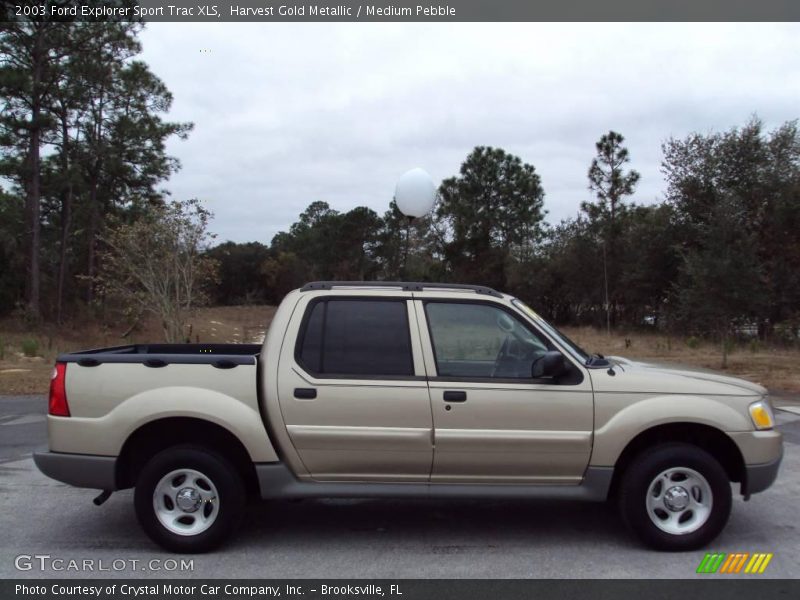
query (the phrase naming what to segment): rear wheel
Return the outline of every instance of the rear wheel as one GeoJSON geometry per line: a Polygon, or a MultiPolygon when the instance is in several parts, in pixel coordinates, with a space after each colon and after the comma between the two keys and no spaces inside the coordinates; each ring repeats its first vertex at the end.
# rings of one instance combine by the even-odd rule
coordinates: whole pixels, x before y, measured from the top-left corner
{"type": "Polygon", "coordinates": [[[721,532],[730,515],[732,500],[730,481],[724,469],[712,455],[693,445],[681,443],[671,443],[657,446],[646,451],[633,460],[623,475],[619,491],[619,503],[623,519],[631,530],[648,545],[659,550],[679,551],[697,549],[709,543],[721,532]]]}
{"type": "Polygon", "coordinates": [[[205,552],[217,547],[234,531],[242,517],[246,498],[243,482],[234,466],[221,454],[196,446],[176,446],[156,454],[142,469],[136,485],[134,500],[137,517],[143,529],[151,539],[167,550],[184,553],[205,552]]]}

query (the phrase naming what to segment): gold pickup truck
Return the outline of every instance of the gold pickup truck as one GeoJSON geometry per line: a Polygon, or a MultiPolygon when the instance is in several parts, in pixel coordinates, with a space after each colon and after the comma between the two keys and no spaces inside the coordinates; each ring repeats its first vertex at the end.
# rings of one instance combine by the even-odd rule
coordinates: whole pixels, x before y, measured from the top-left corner
{"type": "Polygon", "coordinates": [[[133,345],[59,355],[51,384],[48,421],[49,449],[34,456],[41,472],[72,485],[103,490],[95,502],[100,505],[113,490],[135,487],[135,511],[144,530],[157,544],[177,552],[203,552],[218,546],[240,522],[248,494],[265,498],[351,497],[560,498],[618,502],[624,520],[646,545],[662,550],[689,550],[709,543],[723,529],[731,510],[733,481],[745,498],[772,485],[782,457],[782,442],[765,389],[753,383],[713,373],[588,354],[519,300],[481,286],[393,282],[314,282],[288,294],[279,307],[262,346],[240,344],[133,345]]]}

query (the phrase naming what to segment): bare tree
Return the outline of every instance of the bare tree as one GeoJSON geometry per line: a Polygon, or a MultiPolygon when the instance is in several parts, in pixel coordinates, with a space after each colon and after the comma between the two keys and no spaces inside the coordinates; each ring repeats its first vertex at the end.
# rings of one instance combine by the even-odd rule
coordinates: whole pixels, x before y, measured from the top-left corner
{"type": "Polygon", "coordinates": [[[131,223],[113,221],[102,239],[104,247],[100,254],[101,270],[95,281],[106,296],[117,298],[138,314],[152,313],[161,320],[166,342],[186,341],[187,334],[187,322],[195,308],[207,300],[205,287],[216,281],[217,263],[204,254],[213,235],[206,230],[212,215],[195,199],[184,202],[175,202],[155,205],[142,216],[131,223]]]}

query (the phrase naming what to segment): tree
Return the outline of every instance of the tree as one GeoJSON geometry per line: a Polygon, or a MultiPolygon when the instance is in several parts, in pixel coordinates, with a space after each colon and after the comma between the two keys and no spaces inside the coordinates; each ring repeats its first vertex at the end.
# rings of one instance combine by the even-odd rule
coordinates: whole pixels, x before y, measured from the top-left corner
{"type": "Polygon", "coordinates": [[[542,221],[545,213],[543,209],[544,192],[538,175],[533,166],[499,148],[476,147],[467,157],[460,169],[459,175],[443,181],[440,187],[436,216],[442,235],[442,252],[453,278],[464,282],[479,283],[506,288],[509,266],[517,249],[540,238],[542,221]]]}
{"type": "Polygon", "coordinates": [[[72,48],[63,26],[43,19],[42,21],[13,21],[0,24],[0,95],[4,100],[0,116],[2,131],[2,147],[16,159],[4,161],[4,174],[17,180],[25,195],[23,236],[25,240],[27,273],[26,282],[26,310],[34,320],[40,317],[41,177],[41,151],[44,133],[53,126],[47,111],[47,104],[57,82],[62,76],[64,60],[72,48]]]}
{"type": "MultiPolygon", "coordinates": [[[[161,194],[155,187],[157,183],[167,178],[181,166],[176,159],[166,154],[166,140],[173,135],[184,140],[194,125],[190,123],[164,122],[160,114],[168,112],[172,102],[172,96],[164,84],[140,61],[127,61],[122,57],[131,52],[139,52],[138,44],[132,48],[123,45],[116,49],[109,49],[108,62],[94,64],[93,85],[88,115],[82,125],[84,178],[87,186],[88,221],[86,225],[86,273],[90,282],[95,272],[97,241],[102,233],[105,215],[124,206],[136,210],[138,206],[161,198],[161,194]]],[[[87,302],[94,297],[91,285],[87,289],[87,302]]]]}
{"type": "MultiPolygon", "coordinates": [[[[169,110],[171,94],[143,63],[131,59],[141,50],[136,37],[142,24],[117,22],[52,22],[45,19],[32,22],[23,20],[0,24],[0,95],[5,100],[0,106],[0,175],[12,184],[8,201],[23,204],[22,242],[24,254],[26,312],[35,319],[54,314],[57,321],[62,320],[64,303],[77,273],[83,272],[91,282],[95,273],[95,253],[107,213],[130,219],[152,202],[163,199],[156,186],[179,167],[178,162],[166,154],[165,141],[173,135],[185,137],[192,125],[164,122],[161,115],[169,110]]],[[[90,284],[85,294],[90,300],[93,290],[90,284]]]]}
{"type": "Polygon", "coordinates": [[[338,233],[333,249],[337,262],[333,274],[335,279],[348,280],[370,280],[375,278],[378,267],[375,257],[378,241],[378,234],[383,224],[381,218],[371,209],[364,207],[357,207],[337,217],[336,229],[338,233]]]}
{"type": "Polygon", "coordinates": [[[675,289],[679,303],[679,315],[684,323],[705,333],[712,333],[717,335],[721,345],[721,367],[726,369],[730,338],[734,323],[753,318],[763,301],[763,289],[754,236],[744,232],[743,224],[746,214],[741,209],[741,201],[730,194],[719,198],[710,213],[711,218],[699,227],[703,241],[702,245],[687,252],[681,270],[681,275],[675,289]]]}
{"type": "Polygon", "coordinates": [[[210,215],[196,199],[184,202],[160,203],[152,205],[134,221],[129,223],[113,218],[103,238],[104,246],[100,254],[101,271],[96,279],[99,289],[106,295],[118,299],[136,315],[149,312],[160,318],[166,342],[186,341],[186,324],[194,308],[205,302],[207,298],[206,287],[216,281],[217,263],[206,254],[208,243],[214,237],[207,232],[210,215]]]}
{"type": "MultiPolygon", "coordinates": [[[[373,210],[363,207],[357,207],[343,214],[333,209],[324,201],[313,202],[301,215],[298,222],[292,225],[288,233],[282,232],[276,235],[272,242],[271,248],[275,253],[273,260],[283,253],[285,259],[298,259],[305,265],[303,269],[311,279],[365,280],[374,278],[378,270],[376,254],[379,243],[379,233],[384,223],[373,210]]],[[[269,268],[274,271],[275,265],[269,268]]]]}
{"type": "Polygon", "coordinates": [[[620,268],[619,291],[621,310],[618,316],[624,322],[641,325],[647,317],[652,317],[654,324],[661,326],[669,325],[672,289],[682,263],[680,245],[686,234],[675,217],[674,208],[667,203],[645,206],[632,205],[625,213],[621,229],[618,264],[620,268]]]}
{"type": "Polygon", "coordinates": [[[628,149],[623,146],[624,137],[613,130],[602,136],[596,144],[597,155],[592,161],[588,172],[589,188],[597,197],[597,204],[582,202],[582,209],[595,227],[602,241],[605,307],[607,332],[610,336],[612,304],[612,298],[616,301],[617,291],[618,270],[616,241],[619,235],[619,212],[624,209],[623,198],[632,194],[640,177],[637,171],[631,170],[625,173],[624,166],[630,161],[628,149]]]}
{"type": "Polygon", "coordinates": [[[800,315],[800,192],[800,134],[795,121],[788,122],[771,132],[766,133],[760,120],[753,118],[744,127],[732,129],[724,133],[692,134],[683,139],[669,139],[663,144],[664,160],[661,166],[667,181],[667,201],[674,207],[676,219],[686,231],[685,250],[689,252],[703,250],[708,229],[713,227],[721,205],[735,211],[739,237],[754,245],[762,287],[767,297],[755,316],[762,337],[767,338],[775,324],[800,315]]]}
{"type": "Polygon", "coordinates": [[[271,293],[263,275],[262,268],[264,262],[270,258],[271,254],[268,247],[257,242],[243,243],[236,243],[229,241],[209,249],[207,256],[216,261],[219,266],[218,273],[218,283],[215,287],[213,299],[216,303],[226,305],[258,303],[266,303],[271,293]]]}
{"type": "Polygon", "coordinates": [[[375,259],[377,263],[378,275],[381,279],[393,281],[402,280],[422,281],[445,280],[447,276],[442,267],[441,257],[437,255],[437,250],[443,246],[430,215],[411,220],[400,212],[394,199],[383,217],[375,248],[375,259]]]}
{"type": "Polygon", "coordinates": [[[22,229],[24,217],[23,212],[23,205],[19,198],[0,189],[0,266],[0,315],[12,309],[24,292],[25,284],[25,267],[24,254],[19,234],[22,229]]]}

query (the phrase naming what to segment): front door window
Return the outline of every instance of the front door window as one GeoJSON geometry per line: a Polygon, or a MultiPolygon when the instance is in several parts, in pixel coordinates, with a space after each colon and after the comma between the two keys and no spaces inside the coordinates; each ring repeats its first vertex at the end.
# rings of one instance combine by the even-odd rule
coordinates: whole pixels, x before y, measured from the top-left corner
{"type": "Polygon", "coordinates": [[[489,304],[445,302],[428,302],[425,307],[439,377],[472,377],[512,379],[530,379],[532,363],[553,347],[548,342],[536,334],[511,313],[489,304]]]}

